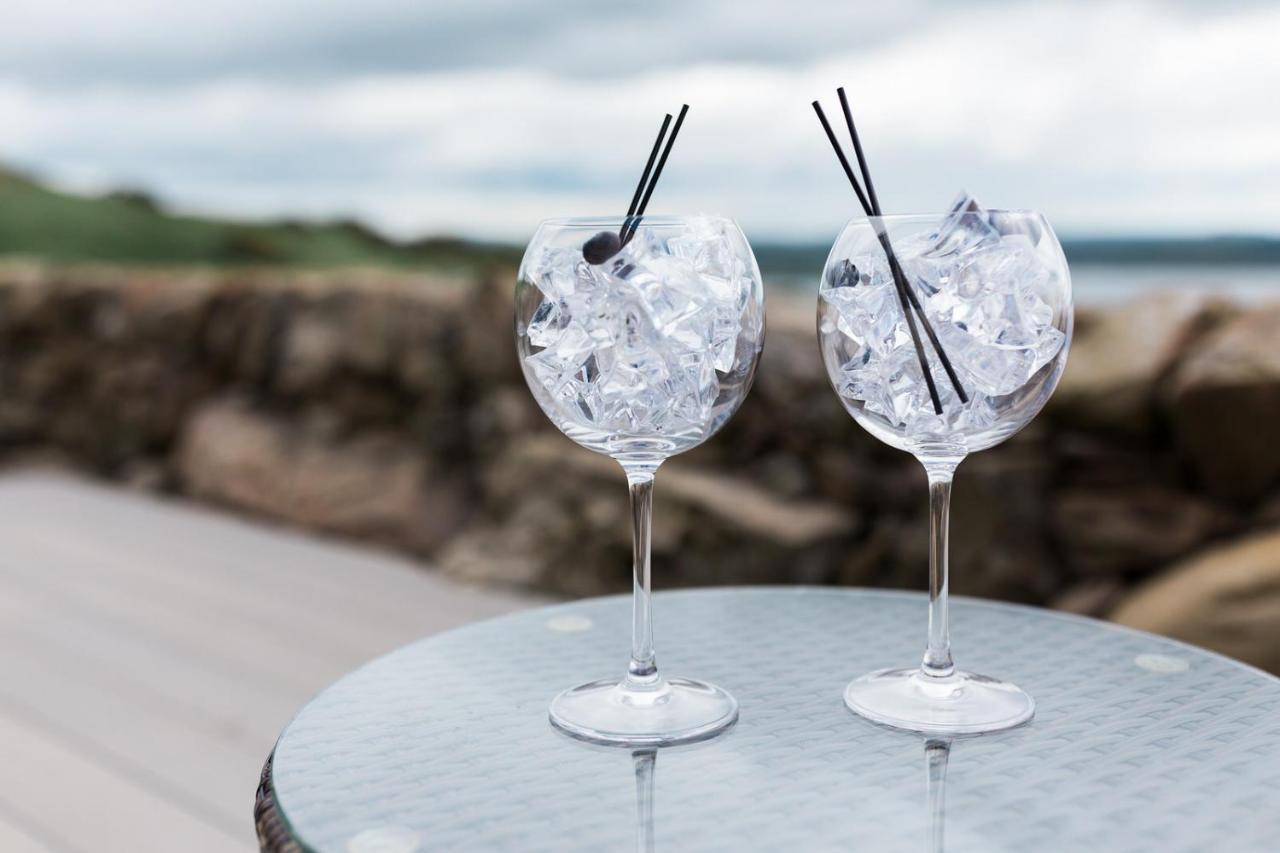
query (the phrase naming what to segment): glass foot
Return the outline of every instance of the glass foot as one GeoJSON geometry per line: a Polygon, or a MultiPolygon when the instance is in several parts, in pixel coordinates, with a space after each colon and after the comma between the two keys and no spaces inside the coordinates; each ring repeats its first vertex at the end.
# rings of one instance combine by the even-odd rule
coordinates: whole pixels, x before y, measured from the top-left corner
{"type": "Polygon", "coordinates": [[[599,743],[634,746],[656,746],[677,744],[708,738],[731,726],[738,718],[738,704],[731,695],[713,684],[682,678],[671,678],[647,688],[637,688],[624,681],[602,680],[573,687],[561,693],[552,701],[549,711],[552,724],[574,737],[599,743]]]}
{"type": "Polygon", "coordinates": [[[847,686],[844,696],[848,709],[872,721],[898,728],[933,734],[970,734],[996,731],[1019,725],[1034,716],[1034,700],[1015,685],[979,675],[958,671],[947,677],[926,676],[920,669],[886,669],[869,673],[856,679],[847,686]]]}

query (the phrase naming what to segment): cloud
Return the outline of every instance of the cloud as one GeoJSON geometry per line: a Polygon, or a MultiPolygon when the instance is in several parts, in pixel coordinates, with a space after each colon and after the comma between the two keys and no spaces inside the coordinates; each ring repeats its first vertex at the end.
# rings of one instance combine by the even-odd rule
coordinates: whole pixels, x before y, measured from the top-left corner
{"type": "Polygon", "coordinates": [[[217,4],[149,0],[6,0],[6,26],[0,30],[0,70],[46,85],[70,87],[92,83],[124,83],[157,87],[187,84],[212,77],[237,76],[311,82],[354,76],[505,67],[538,67],[558,74],[617,77],[692,62],[794,63],[891,39],[926,18],[938,0],[899,0],[893,4],[851,3],[846,0],[816,0],[784,6],[771,0],[647,0],[643,3],[602,4],[596,0],[559,0],[553,3],[531,3],[526,0],[470,0],[466,4],[415,0],[370,0],[316,3],[312,0],[222,0],[217,4]]]}
{"type": "MultiPolygon", "coordinates": [[[[456,35],[487,27],[515,61],[384,72],[333,68],[311,80],[288,73],[195,73],[156,84],[122,73],[93,84],[29,73],[0,73],[0,159],[16,159],[79,186],[126,182],[153,188],[183,207],[238,213],[330,215],[357,213],[398,234],[445,231],[522,240],[544,217],[615,211],[626,202],[662,114],[686,100],[693,108],[653,205],[671,211],[717,211],[738,217],[752,236],[825,240],[854,209],[853,200],[808,105],[819,95],[835,110],[834,86],[848,85],[884,202],[900,211],[940,209],[962,185],[993,206],[1038,207],[1067,232],[1275,231],[1280,213],[1280,116],[1262,106],[1280,85],[1270,35],[1280,31],[1280,8],[1249,4],[1214,15],[1157,3],[935,5],[909,22],[888,11],[848,38],[819,37],[820,49],[803,55],[799,31],[829,31],[822,14],[777,16],[772,5],[750,2],[736,15],[713,3],[682,13],[657,4],[635,28],[616,27],[575,3],[534,22],[512,4],[470,5],[440,26],[456,35]],[[576,72],[610,53],[662,58],[608,75],[576,72]],[[770,14],[778,34],[772,53],[744,48],[766,41],[770,14]]],[[[270,45],[291,19],[299,56],[315,50],[342,15],[306,14],[290,0],[253,19],[247,4],[231,3],[223,17],[197,9],[189,27],[206,27],[207,56],[224,57],[236,30],[252,19],[263,33],[240,40],[270,45]]],[[[136,19],[139,0],[132,16],[90,18],[111,51],[156,40],[136,19]]],[[[396,7],[410,20],[419,4],[379,3],[374,11],[396,7]]]]}

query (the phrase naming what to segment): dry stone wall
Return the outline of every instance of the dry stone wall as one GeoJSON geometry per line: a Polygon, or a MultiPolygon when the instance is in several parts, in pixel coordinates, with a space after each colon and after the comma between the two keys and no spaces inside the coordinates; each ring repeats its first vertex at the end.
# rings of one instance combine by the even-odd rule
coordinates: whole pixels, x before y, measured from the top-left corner
{"type": "MultiPolygon", "coordinates": [[[[291,525],[404,549],[462,578],[580,595],[622,590],[629,585],[629,529],[623,476],[610,461],[575,446],[550,427],[523,385],[512,344],[509,273],[474,282],[381,272],[179,271],[50,266],[0,263],[0,446],[12,465],[37,455],[141,488],[176,493],[291,525]]],[[[1280,305],[1245,307],[1186,293],[1154,296],[1104,311],[1080,311],[1076,342],[1059,392],[1033,424],[1003,446],[968,459],[959,470],[954,495],[953,588],[956,592],[1060,607],[1171,633],[1276,669],[1280,622],[1258,616],[1280,609],[1280,538],[1280,305]]],[[[925,480],[915,461],[874,441],[846,416],[822,374],[810,298],[770,291],[768,336],[755,387],[735,419],[707,445],[669,462],[659,473],[654,536],[656,578],[660,586],[742,583],[824,583],[924,588],[927,572],[925,480]]]]}

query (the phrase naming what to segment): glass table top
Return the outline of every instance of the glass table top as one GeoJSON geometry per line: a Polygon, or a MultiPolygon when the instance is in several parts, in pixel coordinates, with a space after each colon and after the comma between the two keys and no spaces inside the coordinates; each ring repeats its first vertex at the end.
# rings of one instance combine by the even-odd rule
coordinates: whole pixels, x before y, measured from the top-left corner
{"type": "Polygon", "coordinates": [[[276,806],[298,841],[317,851],[396,853],[442,849],[580,850],[645,849],[712,850],[875,850],[1022,851],[1042,849],[1117,851],[1274,850],[1280,838],[1280,680],[1204,650],[1090,620],[1017,606],[954,598],[953,634],[958,665],[1014,681],[1037,699],[1037,716],[1023,727],[991,735],[940,740],[877,726],[846,711],[841,693],[848,680],[870,669],[917,664],[924,639],[927,600],[921,594],[822,588],[741,588],[658,593],[654,611],[660,666],[666,674],[704,678],[726,687],[741,703],[740,721],[722,737],[689,746],[639,751],[588,745],[561,734],[547,723],[547,703],[561,688],[621,671],[629,648],[629,597],[594,599],[533,610],[462,628],[406,646],[347,675],[314,699],[283,732],[273,758],[276,806]]]}

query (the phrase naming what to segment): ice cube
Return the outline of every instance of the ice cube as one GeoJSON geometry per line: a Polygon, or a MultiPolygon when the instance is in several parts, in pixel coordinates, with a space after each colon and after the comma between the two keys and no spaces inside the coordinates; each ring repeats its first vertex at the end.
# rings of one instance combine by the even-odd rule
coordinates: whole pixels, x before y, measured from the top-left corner
{"type": "Polygon", "coordinates": [[[1000,234],[990,223],[985,212],[967,192],[962,192],[955,201],[946,217],[937,230],[930,237],[932,246],[920,254],[925,257],[938,258],[967,252],[999,241],[1000,234]]]}
{"type": "Polygon", "coordinates": [[[723,309],[716,309],[713,314],[711,335],[714,369],[726,373],[732,371],[736,358],[738,340],[743,328],[739,315],[723,309]]]}
{"type": "Polygon", "coordinates": [[[962,376],[981,393],[994,396],[1010,394],[1026,383],[1060,349],[1062,333],[1052,326],[1054,312],[1039,296],[1036,284],[1045,271],[1037,256],[1027,249],[1023,240],[1002,240],[969,253],[953,287],[930,299],[928,310],[945,351],[962,376]]]}
{"type": "Polygon", "coordinates": [[[1005,211],[991,211],[987,213],[988,223],[1002,236],[1020,236],[1024,238],[1033,246],[1038,245],[1043,234],[1043,229],[1038,219],[1021,213],[1005,211]]]}
{"type": "Polygon", "coordinates": [[[862,281],[862,276],[857,267],[846,257],[838,261],[829,268],[826,275],[828,288],[852,287],[857,285],[862,281]]]}
{"type": "Polygon", "coordinates": [[[924,386],[923,379],[913,350],[907,347],[874,357],[868,354],[845,365],[837,389],[841,395],[849,399],[862,401],[865,409],[884,418],[897,425],[903,425],[918,401],[914,399],[917,385],[924,386]]]}
{"type": "Polygon", "coordinates": [[[562,300],[548,298],[538,306],[528,326],[527,333],[529,341],[532,345],[545,348],[554,344],[568,324],[570,315],[562,300]]]}
{"type": "Polygon", "coordinates": [[[541,260],[536,265],[541,274],[535,283],[547,298],[554,299],[562,298],[575,292],[580,278],[590,278],[587,264],[579,250],[567,248],[556,247],[546,249],[541,260]]]}
{"type": "Polygon", "coordinates": [[[839,331],[859,344],[882,354],[896,347],[905,335],[910,338],[897,290],[889,273],[887,262],[875,263],[873,256],[862,256],[855,259],[846,260],[850,268],[871,271],[858,273],[858,286],[832,287],[822,291],[821,297],[831,305],[837,313],[836,326],[839,331]]]}
{"type": "Polygon", "coordinates": [[[736,243],[736,236],[723,221],[699,215],[688,220],[685,232],[668,240],[667,247],[672,256],[687,261],[698,274],[715,278],[724,281],[732,281],[741,275],[743,266],[736,243]]]}
{"type": "Polygon", "coordinates": [[[572,377],[593,350],[593,342],[582,326],[572,322],[560,333],[552,344],[539,352],[531,355],[526,359],[533,369],[535,375],[548,390],[557,389],[572,377]]]}
{"type": "Polygon", "coordinates": [[[949,418],[956,429],[977,431],[988,429],[995,425],[998,418],[996,410],[990,399],[984,395],[972,395],[968,404],[961,404],[957,397],[954,403],[950,402],[943,403],[947,407],[944,411],[954,413],[949,418]]]}

